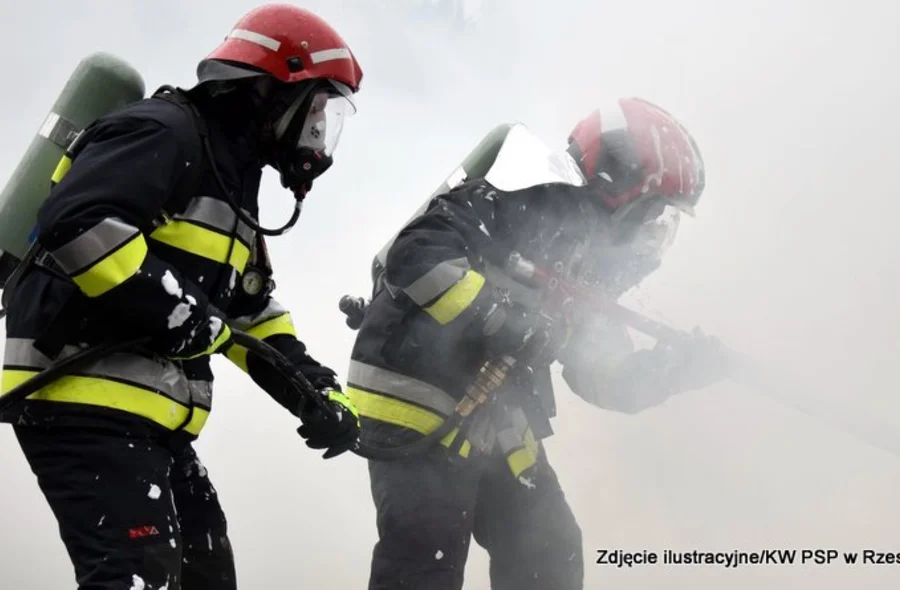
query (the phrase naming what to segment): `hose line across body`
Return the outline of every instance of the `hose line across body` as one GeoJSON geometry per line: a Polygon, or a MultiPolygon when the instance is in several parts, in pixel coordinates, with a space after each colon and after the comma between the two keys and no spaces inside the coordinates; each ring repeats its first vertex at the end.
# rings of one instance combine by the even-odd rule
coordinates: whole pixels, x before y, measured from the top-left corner
{"type": "MultiPolygon", "coordinates": [[[[144,349],[151,342],[149,337],[102,344],[83,350],[57,362],[11,390],[0,399],[0,411],[4,410],[67,374],[76,373],[99,360],[113,354],[144,349]]],[[[299,392],[306,401],[318,405],[329,419],[337,420],[334,410],[323,396],[318,393],[312,385],[287,357],[270,345],[241,331],[232,330],[234,344],[247,348],[268,363],[299,392]]],[[[456,428],[479,403],[471,401],[468,395],[454,413],[438,429],[409,445],[389,448],[369,447],[359,442],[351,451],[363,458],[382,461],[405,459],[423,454],[456,428]]],[[[483,404],[484,394],[478,395],[483,404]]]]}

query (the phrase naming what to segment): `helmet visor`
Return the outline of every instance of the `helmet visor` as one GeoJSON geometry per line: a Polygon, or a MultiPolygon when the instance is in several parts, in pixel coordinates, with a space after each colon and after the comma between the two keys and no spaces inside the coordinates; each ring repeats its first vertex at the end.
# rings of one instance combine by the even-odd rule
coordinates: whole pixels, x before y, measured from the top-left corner
{"type": "Polygon", "coordinates": [[[334,153],[342,132],[345,119],[355,113],[355,106],[349,97],[351,93],[345,94],[339,87],[339,83],[334,82],[329,86],[315,90],[303,121],[303,126],[297,138],[296,150],[310,150],[325,156],[330,156],[334,153]]]}
{"type": "Polygon", "coordinates": [[[675,239],[680,221],[681,211],[679,207],[663,200],[658,200],[651,206],[647,208],[643,217],[635,229],[630,242],[630,246],[633,252],[640,256],[661,259],[670,248],[675,239]]]}

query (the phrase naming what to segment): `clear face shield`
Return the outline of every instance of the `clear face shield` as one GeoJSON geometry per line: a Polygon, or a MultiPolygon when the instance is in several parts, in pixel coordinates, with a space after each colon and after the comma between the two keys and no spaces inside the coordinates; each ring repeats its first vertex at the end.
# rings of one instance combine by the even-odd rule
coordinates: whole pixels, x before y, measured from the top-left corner
{"type": "Polygon", "coordinates": [[[659,199],[636,207],[624,218],[615,223],[606,239],[595,242],[585,278],[586,282],[604,290],[615,298],[636,286],[660,266],[663,258],[675,240],[682,213],[679,207],[659,199]]]}
{"type": "Polygon", "coordinates": [[[343,128],[345,119],[356,113],[355,105],[352,100],[352,92],[344,85],[335,81],[331,81],[330,86],[318,89],[314,92],[307,111],[303,120],[304,124],[296,141],[295,148],[298,152],[305,150],[310,150],[321,154],[330,158],[334,152],[340,138],[343,128]]]}
{"type": "Polygon", "coordinates": [[[299,95],[274,125],[274,132],[278,147],[278,169],[282,176],[282,184],[296,191],[306,191],[311,187],[312,181],[330,167],[333,155],[343,130],[345,119],[356,113],[351,89],[338,81],[331,80],[315,88],[312,93],[299,95]]]}
{"type": "Polygon", "coordinates": [[[681,211],[678,207],[660,201],[647,210],[639,224],[635,227],[627,244],[635,256],[650,258],[662,259],[673,243],[677,233],[681,217],[681,211]]]}

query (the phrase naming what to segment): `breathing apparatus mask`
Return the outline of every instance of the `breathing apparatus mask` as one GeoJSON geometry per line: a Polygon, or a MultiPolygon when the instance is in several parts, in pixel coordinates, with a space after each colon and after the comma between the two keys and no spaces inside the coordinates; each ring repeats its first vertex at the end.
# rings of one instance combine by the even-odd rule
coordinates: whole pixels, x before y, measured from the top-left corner
{"type": "Polygon", "coordinates": [[[230,203],[239,218],[256,232],[265,236],[281,236],[295,225],[301,212],[303,199],[312,187],[313,180],[326,171],[333,163],[333,154],[343,129],[344,119],[356,113],[352,89],[335,80],[317,79],[294,83],[283,83],[262,71],[245,65],[237,66],[217,60],[207,60],[201,64],[198,75],[203,93],[217,102],[233,116],[238,111],[245,111],[251,122],[250,135],[257,146],[261,164],[270,166],[279,173],[282,186],[292,191],[295,198],[295,206],[290,220],[278,229],[264,228],[245,214],[235,202],[230,203]]]}
{"type": "Polygon", "coordinates": [[[638,200],[634,205],[611,216],[602,239],[595,241],[584,276],[585,282],[601,287],[612,296],[617,297],[636,286],[662,265],[662,259],[673,243],[680,223],[681,209],[665,199],[651,197],[638,200]]]}

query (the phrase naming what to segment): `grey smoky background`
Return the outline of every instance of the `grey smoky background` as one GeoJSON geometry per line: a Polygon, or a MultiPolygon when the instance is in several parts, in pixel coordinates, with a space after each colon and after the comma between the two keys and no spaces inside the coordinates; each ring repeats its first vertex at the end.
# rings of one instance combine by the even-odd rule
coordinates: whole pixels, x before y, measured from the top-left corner
{"type": "MultiPolygon", "coordinates": [[[[900,433],[897,362],[900,243],[896,146],[900,131],[897,24],[900,5],[886,1],[753,0],[737,3],[702,0],[621,2],[508,0],[473,2],[311,0],[301,4],[328,19],[353,47],[365,73],[356,116],[348,120],[333,169],[316,183],[295,231],[271,243],[280,300],[291,308],[298,331],[315,356],[345,377],[353,336],[336,305],[343,293],[368,294],[371,257],[489,130],[499,122],[523,121],[551,147],[562,148],[574,123],[602,102],[633,95],[656,102],[680,118],[697,138],[707,164],[707,188],[694,219],[686,220],[662,268],[622,302],[683,329],[700,326],[771,370],[779,387],[823,407],[847,408],[900,433]]],[[[620,569],[591,565],[597,548],[730,552],[782,548],[892,551],[900,544],[900,522],[895,491],[900,483],[900,458],[733,382],[685,394],[638,415],[614,414],[586,405],[558,379],[556,435],[545,444],[584,532],[587,589],[626,586],[635,590],[663,588],[892,588],[900,581],[896,566],[801,565],[724,567],[659,565],[620,569]]],[[[216,360],[217,388],[210,423],[196,446],[227,510],[241,587],[365,589],[375,530],[365,462],[348,454],[325,463],[295,434],[297,423],[224,358],[216,360]]],[[[5,4],[0,27],[3,84],[0,177],[5,183],[77,61],[94,50],[111,51],[139,68],[150,90],[166,83],[191,86],[197,61],[218,44],[238,17],[258,3],[242,1],[35,0],[5,4]]],[[[0,429],[1,503],[5,509],[0,538],[1,587],[25,590],[72,586],[72,573],[53,519],[8,427],[0,429]]],[[[261,196],[264,226],[286,220],[293,202],[269,170],[261,196]]],[[[488,589],[486,554],[473,543],[465,588],[488,589]]]]}

